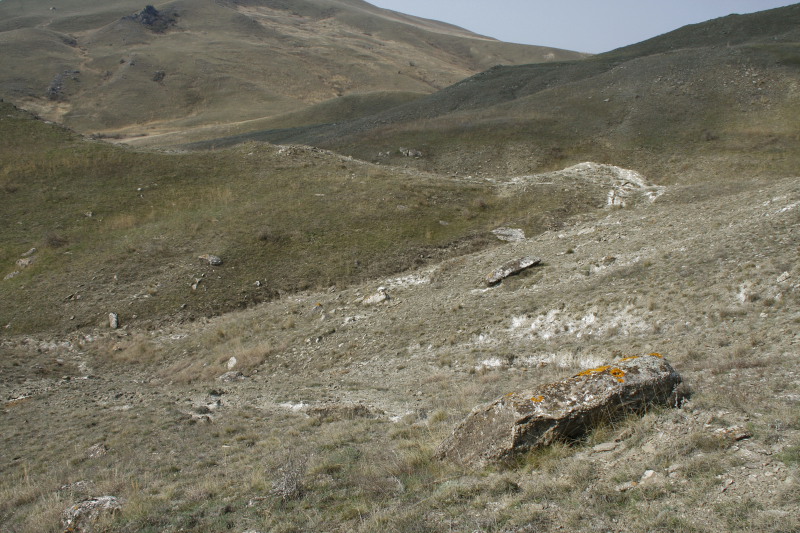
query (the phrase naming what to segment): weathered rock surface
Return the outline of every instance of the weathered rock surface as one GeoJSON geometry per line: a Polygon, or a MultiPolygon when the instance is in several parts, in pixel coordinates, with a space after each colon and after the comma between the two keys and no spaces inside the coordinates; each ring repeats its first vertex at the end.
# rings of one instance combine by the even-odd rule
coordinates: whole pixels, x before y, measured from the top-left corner
{"type": "Polygon", "coordinates": [[[122,506],[119,500],[113,496],[102,496],[102,497],[87,499],[64,510],[62,514],[62,524],[64,528],[64,533],[89,533],[95,530],[94,526],[101,517],[114,514],[121,511],[122,506]]]}
{"type": "Polygon", "coordinates": [[[436,456],[473,466],[481,466],[491,462],[507,459],[535,448],[549,445],[558,440],[578,438],[603,421],[616,418],[629,413],[641,412],[654,405],[677,405],[681,399],[679,389],[683,379],[660,354],[651,354],[646,356],[626,358],[611,364],[584,371],[570,378],[543,386],[537,390],[509,394],[489,404],[475,408],[438,447],[436,456]]]}
{"type": "Polygon", "coordinates": [[[117,313],[112,312],[108,314],[109,323],[109,327],[112,329],[118,329],[119,327],[119,318],[117,313]]]}
{"type": "Polygon", "coordinates": [[[367,297],[363,301],[363,305],[376,305],[387,301],[391,298],[387,292],[385,287],[379,287],[375,293],[367,297]]]}
{"type": "Polygon", "coordinates": [[[527,269],[540,263],[542,259],[529,257],[523,257],[508,262],[496,269],[486,276],[485,280],[487,285],[492,286],[497,284],[508,277],[519,273],[527,269]]]}
{"type": "Polygon", "coordinates": [[[218,256],[210,254],[204,254],[197,257],[200,259],[206,261],[213,266],[217,266],[222,265],[222,259],[218,256]]]}
{"type": "Polygon", "coordinates": [[[523,229],[517,228],[501,227],[496,229],[491,232],[493,234],[500,240],[506,242],[519,242],[524,241],[526,237],[523,229]]]}

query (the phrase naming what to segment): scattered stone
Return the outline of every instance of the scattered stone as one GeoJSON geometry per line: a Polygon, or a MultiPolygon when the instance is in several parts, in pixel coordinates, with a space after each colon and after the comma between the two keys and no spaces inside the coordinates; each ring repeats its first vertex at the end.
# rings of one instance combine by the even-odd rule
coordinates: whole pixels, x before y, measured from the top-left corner
{"type": "Polygon", "coordinates": [[[791,276],[788,272],[784,271],[777,279],[777,283],[782,283],[788,280],[791,276]]]}
{"type": "Polygon", "coordinates": [[[642,476],[640,480],[640,483],[644,483],[652,480],[656,480],[657,474],[654,470],[646,470],[642,476]]]}
{"type": "Polygon", "coordinates": [[[515,275],[533,266],[538,265],[542,260],[538,258],[527,257],[523,257],[508,262],[496,269],[486,276],[485,281],[488,286],[494,286],[510,276],[515,275]]]}
{"type": "Polygon", "coordinates": [[[217,381],[224,382],[230,382],[244,380],[245,376],[241,372],[237,371],[229,371],[217,377],[217,381]]]}
{"type": "Polygon", "coordinates": [[[374,305],[382,303],[389,300],[391,298],[387,292],[385,287],[379,287],[376,292],[372,295],[365,298],[362,303],[365,305],[374,305]]]}
{"type": "Polygon", "coordinates": [[[741,426],[733,426],[731,427],[716,429],[716,433],[734,441],[739,441],[751,438],[753,434],[741,426]]]}
{"type": "Polygon", "coordinates": [[[423,157],[423,153],[422,152],[418,150],[401,147],[400,146],[399,151],[403,156],[408,157],[419,158],[423,157]]]}
{"type": "Polygon", "coordinates": [[[33,257],[24,257],[22,258],[21,258],[16,261],[16,265],[21,268],[26,268],[35,262],[33,257]]]}
{"type": "Polygon", "coordinates": [[[524,241],[526,237],[524,230],[517,228],[500,227],[491,232],[500,240],[506,242],[519,242],[524,241]]]}
{"type": "Polygon", "coordinates": [[[204,254],[197,257],[200,259],[206,261],[213,266],[217,266],[222,265],[222,259],[216,255],[208,254],[204,254]]]}
{"type": "Polygon", "coordinates": [[[89,448],[87,451],[87,456],[92,459],[101,458],[99,457],[105,456],[108,452],[109,448],[103,443],[97,443],[89,448]]]}
{"type": "Polygon", "coordinates": [[[13,278],[22,273],[19,271],[13,271],[5,276],[4,279],[4,280],[8,280],[13,278]]]}
{"type": "Polygon", "coordinates": [[[592,448],[593,453],[602,453],[609,452],[615,450],[618,446],[618,442],[605,442],[607,443],[598,444],[592,448]]]}
{"type": "Polygon", "coordinates": [[[154,72],[152,79],[152,81],[159,83],[163,81],[166,75],[165,71],[161,70],[154,72]]]}
{"type": "Polygon", "coordinates": [[[37,252],[37,248],[33,247],[22,255],[21,257],[29,257],[36,253],[37,252]]]}
{"type": "Polygon", "coordinates": [[[100,518],[109,515],[113,515],[122,511],[122,505],[116,497],[112,496],[104,496],[85,500],[68,508],[63,511],[61,521],[64,528],[64,533],[90,533],[94,531],[94,527],[100,518]]]}
{"type": "Polygon", "coordinates": [[[634,412],[642,412],[652,405],[678,405],[684,398],[679,386],[683,379],[659,353],[646,356],[627,358],[613,363],[584,371],[570,378],[546,385],[536,390],[509,394],[486,405],[475,408],[440,445],[436,452],[437,457],[473,466],[483,466],[489,463],[504,460],[536,448],[547,446],[558,440],[579,438],[601,422],[634,412]]]}
{"type": "Polygon", "coordinates": [[[236,357],[234,356],[231,356],[227,363],[227,368],[228,370],[232,370],[236,365],[238,361],[236,357]]]}
{"type": "Polygon", "coordinates": [[[87,480],[81,480],[76,482],[65,484],[60,486],[58,490],[61,492],[88,492],[92,486],[94,482],[87,480]]]}
{"type": "Polygon", "coordinates": [[[193,291],[197,290],[197,289],[199,285],[202,282],[202,278],[195,278],[193,284],[192,282],[191,287],[193,291]]]}
{"type": "Polygon", "coordinates": [[[111,312],[108,316],[109,321],[109,325],[111,329],[118,329],[119,327],[119,318],[117,314],[118,313],[111,312]]]}

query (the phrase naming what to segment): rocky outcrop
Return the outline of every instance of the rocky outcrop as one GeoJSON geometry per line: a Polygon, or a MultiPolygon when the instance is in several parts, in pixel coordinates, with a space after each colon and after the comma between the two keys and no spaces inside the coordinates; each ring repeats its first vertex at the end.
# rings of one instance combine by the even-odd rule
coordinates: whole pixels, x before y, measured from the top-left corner
{"type": "Polygon", "coordinates": [[[529,257],[524,257],[507,262],[486,276],[485,281],[488,286],[492,286],[496,285],[508,277],[519,273],[530,267],[537,265],[541,262],[541,259],[529,257]]]}
{"type": "Polygon", "coordinates": [[[101,517],[115,514],[121,511],[122,507],[120,501],[115,497],[109,495],[85,500],[64,510],[62,514],[62,525],[64,528],[64,533],[90,533],[95,530],[95,525],[101,517]]]}
{"type": "Polygon", "coordinates": [[[138,23],[157,33],[163,33],[176,23],[176,14],[159,11],[152,5],[147,5],[141,12],[125,17],[124,20],[130,20],[138,23]]]}
{"type": "Polygon", "coordinates": [[[682,400],[681,377],[659,353],[629,358],[584,371],[570,378],[543,386],[535,390],[509,394],[487,405],[477,407],[455,428],[453,432],[437,449],[437,457],[473,466],[482,466],[491,462],[501,461],[536,448],[549,445],[556,441],[579,438],[601,422],[615,419],[630,413],[640,413],[655,405],[678,405],[682,400]]]}

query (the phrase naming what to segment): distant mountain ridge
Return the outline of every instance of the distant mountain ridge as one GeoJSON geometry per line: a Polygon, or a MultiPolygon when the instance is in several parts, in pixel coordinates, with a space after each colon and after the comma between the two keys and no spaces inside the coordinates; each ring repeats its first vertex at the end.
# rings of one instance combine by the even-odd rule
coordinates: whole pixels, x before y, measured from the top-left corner
{"type": "Polygon", "coordinates": [[[686,27],[637,44],[581,60],[538,64],[494,67],[437,92],[374,115],[345,122],[254,133],[209,141],[196,146],[222,146],[250,139],[321,146],[367,160],[380,161],[378,154],[393,153],[385,162],[412,164],[428,171],[515,174],[550,170],[587,160],[603,161],[643,170],[651,176],[675,181],[672,159],[679,153],[684,163],[696,157],[728,171],[738,165],[776,165],[791,173],[800,149],[795,127],[800,121],[800,97],[796,89],[800,74],[800,4],[790,6],[748,15],[734,15],[686,27]],[[427,156],[414,161],[403,160],[395,147],[412,145],[427,156]]]}
{"type": "Polygon", "coordinates": [[[300,111],[310,106],[345,95],[397,93],[419,95],[431,93],[496,64],[518,64],[579,58],[585,55],[551,48],[504,43],[449,25],[381,9],[359,0],[175,0],[149,7],[139,0],[116,0],[99,4],[88,0],[65,0],[55,5],[43,0],[0,3],[0,97],[85,133],[139,135],[262,118],[300,111]]]}

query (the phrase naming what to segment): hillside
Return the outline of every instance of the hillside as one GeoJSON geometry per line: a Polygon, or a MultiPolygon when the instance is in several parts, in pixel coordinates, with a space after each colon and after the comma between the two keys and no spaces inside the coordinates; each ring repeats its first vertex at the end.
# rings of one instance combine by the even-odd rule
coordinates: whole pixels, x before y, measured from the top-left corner
{"type": "MultiPolygon", "coordinates": [[[[582,54],[547,48],[504,43],[452,26],[380,9],[360,0],[301,0],[290,2],[259,0],[228,2],[176,0],[157,5],[149,15],[144,4],[129,0],[97,3],[84,0],[69,0],[53,5],[42,0],[0,2],[0,97],[82,132],[119,136],[141,136],[281,115],[346,95],[400,93],[427,94],[497,64],[515,64],[576,58],[582,54]]],[[[390,94],[386,105],[395,103],[390,94]]]]}
{"type": "Polygon", "coordinates": [[[57,125],[45,123],[6,103],[0,103],[0,194],[4,207],[0,212],[0,297],[0,321],[6,333],[66,332],[105,324],[108,313],[124,309],[125,321],[144,327],[168,321],[191,321],[307,289],[340,286],[425,264],[493,244],[492,229],[512,222],[532,234],[560,225],[571,215],[605,205],[605,188],[588,185],[566,191],[556,185],[543,186],[543,195],[532,198],[507,197],[497,185],[480,180],[455,179],[375,165],[317,149],[252,143],[204,154],[135,151],[84,138],[57,125]],[[212,266],[198,257],[209,253],[222,257],[223,266],[212,266]]]}
{"type": "Polygon", "coordinates": [[[731,16],[683,28],[648,41],[579,61],[493,68],[438,92],[372,116],[337,124],[257,133],[213,141],[199,146],[222,146],[248,139],[317,145],[371,161],[394,164],[405,162],[423,170],[489,176],[499,173],[511,175],[555,169],[589,159],[637,168],[658,182],[681,180],[710,182],[738,172],[791,174],[799,166],[800,146],[796,126],[800,121],[800,100],[796,88],[800,72],[800,4],[743,16],[731,16]],[[412,147],[426,156],[409,163],[396,151],[399,146],[412,147]]]}
{"type": "MultiPolygon", "coordinates": [[[[800,530],[800,105],[799,5],[752,15],[725,17],[588,59],[492,68],[434,92],[415,84],[330,97],[320,85],[267,97],[227,56],[287,38],[293,61],[307,50],[294,44],[345,32],[354,48],[369,35],[400,50],[402,35],[416,34],[441,73],[455,73],[462,43],[487,43],[481,58],[501,45],[450,26],[378,10],[358,0],[189,1],[165,3],[143,11],[127,1],[60,0],[54,13],[37,0],[1,0],[0,21],[7,81],[18,97],[38,73],[67,72],[84,44],[86,65],[109,64],[108,101],[91,98],[90,69],[63,76],[53,88],[68,93],[66,101],[27,96],[76,125],[120,121],[106,133],[149,132],[150,148],[108,143],[0,100],[0,531],[17,533],[140,532],[329,533],[573,532],[794,533],[800,530]],[[603,408],[590,418],[567,412],[562,426],[584,430],[500,462],[471,467],[435,452],[467,416],[494,401],[518,396],[530,409],[554,381],[608,372],[609,391],[627,408],[620,417],[603,408]],[[665,358],[682,378],[684,399],[638,409],[620,388],[619,365],[649,354],[665,358]],[[192,88],[136,76],[156,41],[160,55],[174,53],[176,69],[200,69],[179,48],[203,44],[208,71],[226,72],[205,88],[216,96],[203,101],[192,88]],[[177,92],[145,102],[134,82],[129,92],[110,90],[135,80],[177,92]],[[116,509],[74,524],[74,509],[103,502],[116,509]],[[487,276],[522,262],[530,266],[498,281],[487,276]],[[270,112],[235,121],[263,98],[270,112]],[[165,115],[136,123],[147,104],[165,115]],[[20,56],[25,51],[50,58],[40,64],[20,56]],[[124,47],[142,55],[119,58],[124,47]],[[241,40],[228,39],[237,23],[241,40]]],[[[305,56],[309,72],[322,66],[323,45],[305,56]]],[[[570,402],[594,401],[579,387],[570,402]]],[[[509,437],[488,432],[475,441],[509,437]]]]}
{"type": "MultiPolygon", "coordinates": [[[[800,528],[800,383],[797,372],[798,342],[800,192],[797,177],[755,180],[744,191],[699,201],[690,187],[668,187],[651,203],[592,212],[528,239],[438,261],[395,275],[346,286],[284,295],[281,299],[219,317],[139,328],[122,309],[122,329],[84,328],[69,335],[4,333],[0,345],[3,445],[0,449],[0,525],[16,532],[57,532],[62,510],[91,496],[117,496],[123,511],[103,524],[102,531],[410,531],[577,531],[792,532],[800,528]],[[663,408],[602,426],[585,439],[530,453],[514,464],[475,470],[435,459],[434,449],[475,405],[624,357],[657,351],[667,356],[694,392],[681,409],[663,408]],[[544,264],[489,289],[482,278],[501,263],[526,255],[541,257],[544,264]],[[390,300],[365,304],[381,285],[390,300]]],[[[506,195],[533,200],[542,185],[602,182],[603,167],[588,165],[565,171],[505,182],[506,195]]],[[[204,278],[211,288],[227,275],[222,269],[204,278]]],[[[196,298],[185,279],[185,297],[196,298]]]]}

